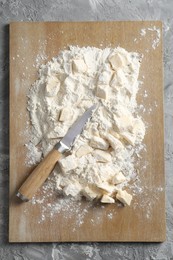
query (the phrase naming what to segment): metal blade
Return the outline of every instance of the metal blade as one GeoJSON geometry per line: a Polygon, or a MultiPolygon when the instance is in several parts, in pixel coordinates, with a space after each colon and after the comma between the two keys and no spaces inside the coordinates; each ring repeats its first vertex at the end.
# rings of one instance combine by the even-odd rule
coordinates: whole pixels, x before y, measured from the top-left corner
{"type": "Polygon", "coordinates": [[[70,128],[66,134],[61,141],[61,143],[62,143],[69,148],[71,147],[74,142],[75,138],[80,134],[81,134],[82,131],[89,118],[91,117],[93,111],[96,107],[96,105],[94,105],[91,107],[86,111],[84,113],[70,128]]]}

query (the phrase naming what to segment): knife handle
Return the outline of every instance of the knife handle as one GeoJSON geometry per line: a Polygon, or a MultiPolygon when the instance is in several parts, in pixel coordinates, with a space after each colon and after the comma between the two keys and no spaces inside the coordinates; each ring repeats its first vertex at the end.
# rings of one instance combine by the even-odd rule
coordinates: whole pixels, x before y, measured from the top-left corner
{"type": "Polygon", "coordinates": [[[55,165],[57,162],[61,157],[62,153],[61,153],[56,149],[55,148],[50,152],[48,154],[39,164],[31,173],[24,183],[22,185],[18,191],[17,194],[18,197],[24,201],[28,201],[32,198],[35,193],[42,185],[48,177],[52,170],[54,169],[55,165]]]}

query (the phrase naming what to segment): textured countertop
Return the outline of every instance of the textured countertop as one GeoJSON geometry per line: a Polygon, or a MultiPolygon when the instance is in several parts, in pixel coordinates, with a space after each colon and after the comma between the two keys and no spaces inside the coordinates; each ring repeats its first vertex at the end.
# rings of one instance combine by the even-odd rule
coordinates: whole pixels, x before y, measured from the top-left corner
{"type": "Polygon", "coordinates": [[[173,0],[48,0],[0,0],[0,260],[43,260],[79,260],[88,259],[102,260],[108,260],[112,259],[119,260],[173,260],[173,180],[172,176],[173,162],[173,137],[172,133],[173,119],[173,24],[173,0]],[[164,92],[165,102],[164,106],[165,112],[165,161],[166,183],[166,209],[167,231],[167,240],[163,243],[84,243],[80,244],[76,243],[30,244],[8,244],[8,211],[9,151],[8,145],[9,131],[9,111],[8,107],[9,103],[9,53],[8,49],[9,35],[9,29],[8,24],[12,21],[99,21],[101,20],[163,20],[164,50],[164,92]]]}

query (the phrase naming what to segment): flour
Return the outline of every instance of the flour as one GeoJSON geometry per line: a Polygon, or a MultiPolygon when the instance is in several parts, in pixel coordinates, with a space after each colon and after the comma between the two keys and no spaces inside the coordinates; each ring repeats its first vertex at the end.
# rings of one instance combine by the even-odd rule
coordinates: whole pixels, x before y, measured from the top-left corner
{"type": "Polygon", "coordinates": [[[155,50],[158,46],[160,42],[161,34],[160,29],[155,26],[147,28],[145,28],[141,29],[140,34],[142,37],[145,37],[148,31],[149,32],[155,32],[155,36],[152,42],[152,48],[155,50]]]}
{"type": "MultiPolygon", "coordinates": [[[[78,199],[85,197],[89,200],[100,199],[104,196],[103,203],[113,203],[117,200],[116,195],[118,191],[126,188],[128,184],[137,174],[134,164],[136,155],[138,155],[145,133],[145,125],[138,113],[138,105],[136,101],[136,97],[139,87],[138,77],[140,68],[141,56],[136,53],[128,52],[124,49],[119,47],[114,49],[110,48],[100,49],[92,47],[85,47],[81,48],[72,46],[68,50],[61,51],[59,55],[44,65],[41,65],[39,71],[39,78],[33,85],[28,94],[28,109],[30,114],[32,126],[32,139],[27,147],[33,150],[34,163],[44,157],[65,134],[69,128],[84,111],[94,104],[96,104],[96,108],[90,121],[87,123],[83,132],[76,140],[73,148],[71,154],[61,159],[59,163],[55,168],[53,172],[56,185],[55,189],[58,194],[69,196],[78,199]]],[[[126,194],[131,197],[127,192],[119,192],[119,194],[126,194]]],[[[126,201],[126,198],[119,198],[120,201],[126,201]]]]}

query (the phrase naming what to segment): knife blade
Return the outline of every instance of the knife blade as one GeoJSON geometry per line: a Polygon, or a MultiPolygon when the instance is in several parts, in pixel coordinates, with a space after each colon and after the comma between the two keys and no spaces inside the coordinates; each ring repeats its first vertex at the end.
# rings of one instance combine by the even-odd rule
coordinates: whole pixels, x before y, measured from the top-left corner
{"type": "Polygon", "coordinates": [[[96,107],[96,105],[94,105],[91,107],[86,111],[84,113],[71,127],[66,134],[59,143],[58,142],[55,146],[56,149],[62,151],[60,152],[64,152],[66,150],[70,150],[74,142],[74,141],[79,134],[81,134],[82,131],[89,118],[91,117],[93,111],[96,107]]]}
{"type": "Polygon", "coordinates": [[[77,136],[81,133],[84,128],[85,125],[90,118],[91,118],[93,110],[97,107],[94,105],[91,107],[86,111],[84,113],[70,128],[62,139],[62,140],[57,143],[54,148],[40,163],[32,172],[19,189],[16,195],[23,201],[29,201],[33,196],[36,192],[43,184],[48,177],[51,172],[54,168],[59,159],[61,158],[62,154],[70,150],[72,147],[77,136]]]}

